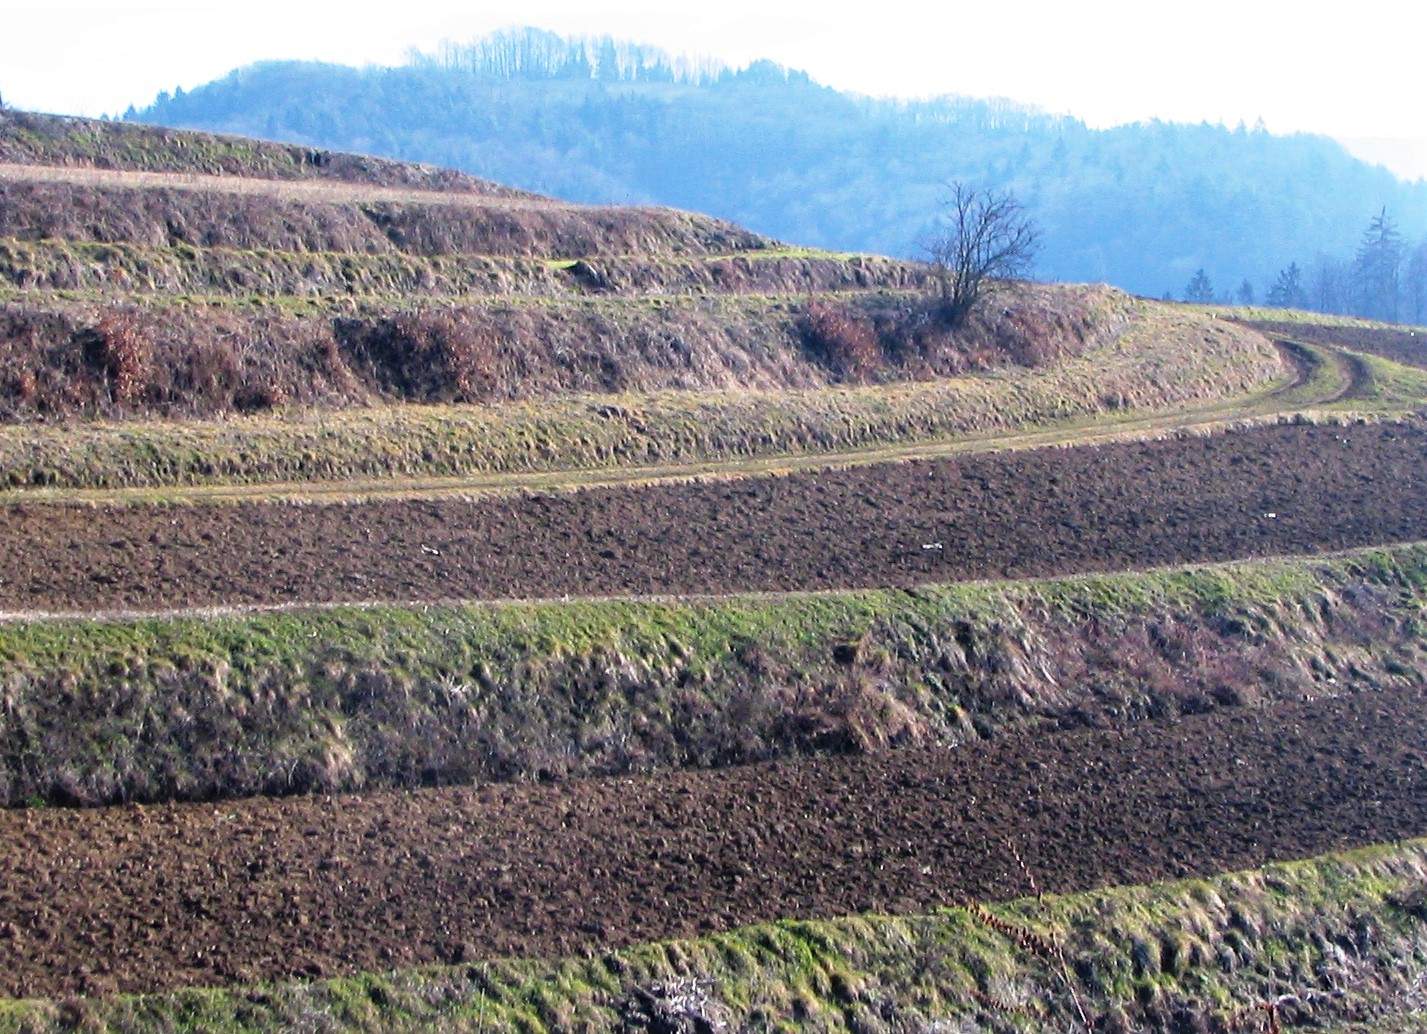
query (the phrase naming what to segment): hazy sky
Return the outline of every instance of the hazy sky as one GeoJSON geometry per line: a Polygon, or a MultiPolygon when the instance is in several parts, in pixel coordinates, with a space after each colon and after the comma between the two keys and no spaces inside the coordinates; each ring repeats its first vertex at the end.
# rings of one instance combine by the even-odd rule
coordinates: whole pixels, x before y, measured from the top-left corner
{"type": "Polygon", "coordinates": [[[1427,93],[1422,60],[1427,14],[1412,0],[1362,0],[1315,15],[1301,3],[1214,0],[1169,4],[1107,0],[1032,0],[1023,3],[952,0],[891,0],[853,5],[791,0],[716,0],[709,4],[602,2],[598,0],[401,0],[383,3],[261,0],[219,5],[200,0],[139,2],[88,0],[10,1],[0,23],[0,96],[15,107],[69,114],[116,114],[175,87],[191,88],[244,64],[271,58],[311,58],[352,64],[401,63],[410,48],[430,50],[443,40],[464,41],[500,28],[529,24],[569,34],[609,34],[678,52],[713,55],[737,66],[762,56],[808,72],[819,82],[876,96],[999,95],[1079,117],[1096,127],[1147,119],[1253,124],[1260,116],[1272,132],[1324,132],[1407,177],[1427,176],[1427,93]]]}

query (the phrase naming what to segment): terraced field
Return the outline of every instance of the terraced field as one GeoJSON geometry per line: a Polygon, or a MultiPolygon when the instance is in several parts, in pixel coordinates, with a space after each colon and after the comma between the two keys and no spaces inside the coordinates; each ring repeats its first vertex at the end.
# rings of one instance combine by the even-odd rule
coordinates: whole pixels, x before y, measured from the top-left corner
{"type": "Polygon", "coordinates": [[[915,264],[805,253],[694,215],[570,206],[440,172],[260,144],[0,113],[0,394],[8,487],[0,513],[0,995],[0,1029],[668,1030],[1132,1030],[1409,1029],[1427,1006],[1427,729],[1423,729],[1427,598],[1427,391],[1417,370],[1345,348],[1333,330],[1256,329],[1091,288],[1008,287],[970,327],[939,326],[915,264]]]}
{"type": "Polygon", "coordinates": [[[1419,692],[1409,689],[1358,699],[1246,709],[1126,730],[1087,730],[1050,737],[1018,736],[956,750],[907,748],[874,758],[828,759],[646,778],[332,798],[4,816],[4,893],[15,913],[3,991],[20,996],[57,995],[93,987],[136,991],[508,956],[573,955],[734,928],[774,917],[816,918],[859,913],[915,913],[1025,889],[1005,844],[1014,846],[1048,892],[1202,875],[1420,834],[1427,822],[1427,725],[1419,692]]]}
{"type": "Polygon", "coordinates": [[[901,586],[972,579],[1047,576],[1329,550],[1427,539],[1427,511],[1421,506],[1427,468],[1427,429],[1412,423],[1346,426],[1279,426],[1216,436],[1060,450],[1034,450],[791,474],[514,496],[488,500],[420,499],[296,506],[284,503],[139,506],[13,506],[0,515],[0,608],[14,613],[170,610],[216,606],[780,592],[901,586]]]}

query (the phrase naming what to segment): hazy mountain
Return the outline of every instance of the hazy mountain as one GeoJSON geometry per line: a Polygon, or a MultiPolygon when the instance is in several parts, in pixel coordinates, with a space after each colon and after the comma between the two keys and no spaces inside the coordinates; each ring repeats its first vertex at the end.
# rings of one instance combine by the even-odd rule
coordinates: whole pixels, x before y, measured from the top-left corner
{"type": "Polygon", "coordinates": [[[1180,294],[1200,269],[1223,297],[1246,281],[1260,298],[1290,262],[1308,271],[1320,253],[1349,262],[1370,220],[1384,210],[1408,243],[1427,234],[1427,182],[1406,185],[1384,169],[1361,162],[1329,138],[1306,135],[1279,137],[1258,129],[1153,122],[1106,130],[1003,101],[950,98],[921,102],[875,100],[844,94],[767,62],[739,71],[672,61],[655,50],[605,40],[569,41],[527,30],[416,58],[403,67],[357,68],[294,62],[256,64],[188,93],[167,96],[125,117],[170,126],[214,130],[443,164],[520,187],[586,202],[656,202],[730,218],[755,230],[800,244],[909,256],[935,221],[943,184],[953,179],[1014,191],[1042,225],[1045,246],[1036,270],[1045,279],[1110,282],[1147,295],[1180,294]]]}

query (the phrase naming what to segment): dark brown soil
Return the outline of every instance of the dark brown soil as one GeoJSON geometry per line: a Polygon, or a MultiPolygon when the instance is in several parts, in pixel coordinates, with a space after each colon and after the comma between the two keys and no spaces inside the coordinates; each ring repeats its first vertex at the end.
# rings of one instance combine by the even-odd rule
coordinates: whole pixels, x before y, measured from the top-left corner
{"type": "Polygon", "coordinates": [[[1228,711],[1128,729],[1018,738],[948,751],[910,749],[872,758],[832,758],[672,776],[376,795],[79,811],[0,812],[0,994],[53,995],[76,989],[140,989],[389,968],[418,961],[593,951],[767,919],[923,909],[964,899],[1014,897],[1028,890],[1006,842],[1013,842],[1043,887],[1054,891],[1226,870],[1427,833],[1427,703],[1417,691],[1392,690],[1365,696],[1228,711]]]}
{"type": "Polygon", "coordinates": [[[519,598],[622,594],[684,594],[909,585],[931,581],[1047,575],[1337,549],[1427,538],[1427,428],[1380,425],[1347,427],[1285,426],[1198,439],[997,454],[774,477],[470,501],[407,501],[321,506],[268,505],[107,508],[17,505],[0,509],[0,609],[58,611],[331,601],[519,598]]]}

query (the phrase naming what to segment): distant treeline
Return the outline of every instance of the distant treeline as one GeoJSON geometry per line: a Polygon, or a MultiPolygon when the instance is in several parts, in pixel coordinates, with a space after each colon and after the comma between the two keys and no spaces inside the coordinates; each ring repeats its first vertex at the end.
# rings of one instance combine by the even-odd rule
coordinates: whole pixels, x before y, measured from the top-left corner
{"type": "Polygon", "coordinates": [[[1247,278],[1231,291],[1217,294],[1206,270],[1198,269],[1184,290],[1184,301],[1204,303],[1254,304],[1261,299],[1265,305],[1420,324],[1427,322],[1427,236],[1414,245],[1406,241],[1385,208],[1370,220],[1356,251],[1349,257],[1319,253],[1305,269],[1294,260],[1280,270],[1260,297],[1247,278]]]}
{"type": "MultiPolygon", "coordinates": [[[[526,29],[419,56],[394,69],[286,62],[252,65],[188,93],[166,94],[125,118],[449,165],[490,179],[578,201],[656,203],[715,214],[796,244],[912,257],[935,224],[947,182],[957,180],[1015,193],[1042,228],[1044,243],[1036,274],[1045,279],[1109,282],[1145,295],[1181,297],[1197,270],[1229,296],[1246,282],[1262,298],[1290,263],[1298,263],[1310,301],[1320,258],[1349,265],[1370,217],[1384,212],[1408,252],[1427,231],[1427,180],[1406,185],[1384,169],[1364,164],[1325,136],[1274,136],[1264,129],[1152,122],[1104,130],[1005,101],[950,98],[926,101],[875,100],[842,93],[765,61],[737,71],[707,62],[673,60],[654,49],[602,39],[569,40],[526,29]]],[[[1397,303],[1398,316],[1412,317],[1410,300],[1397,303]]]]}

